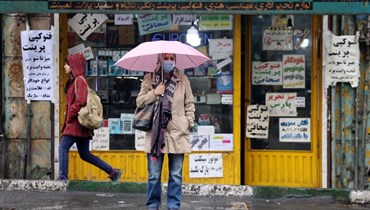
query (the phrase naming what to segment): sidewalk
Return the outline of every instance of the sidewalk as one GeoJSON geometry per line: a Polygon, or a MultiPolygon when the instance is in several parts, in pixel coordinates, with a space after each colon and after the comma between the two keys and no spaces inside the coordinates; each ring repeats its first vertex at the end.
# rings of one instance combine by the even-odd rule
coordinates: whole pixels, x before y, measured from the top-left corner
{"type": "MultiPolygon", "coordinates": [[[[183,184],[183,195],[204,196],[232,196],[245,197],[252,196],[258,198],[262,198],[269,199],[285,197],[310,197],[329,196],[338,201],[359,204],[370,203],[370,190],[358,190],[336,189],[303,188],[273,187],[257,186],[221,185],[188,184],[183,184]]],[[[99,181],[71,181],[65,182],[49,180],[26,180],[4,179],[0,179],[0,190],[44,191],[82,191],[105,192],[117,192],[146,194],[146,183],[133,183],[121,182],[99,181]]],[[[167,189],[167,185],[163,183],[162,188],[165,193],[167,189]]]]}

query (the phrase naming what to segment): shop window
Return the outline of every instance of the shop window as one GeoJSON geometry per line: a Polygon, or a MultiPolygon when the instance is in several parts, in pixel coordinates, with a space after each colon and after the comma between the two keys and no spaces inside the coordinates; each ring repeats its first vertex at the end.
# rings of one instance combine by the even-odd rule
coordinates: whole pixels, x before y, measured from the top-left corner
{"type": "MultiPolygon", "coordinates": [[[[83,40],[75,28],[69,26],[68,41],[68,46],[71,51],[79,46],[85,49],[90,47],[93,58],[87,61],[86,75],[90,85],[102,99],[104,110],[105,127],[109,128],[109,150],[135,150],[135,131],[130,123],[136,106],[136,97],[139,92],[142,79],[145,73],[130,71],[113,66],[116,61],[132,48],[145,41],[168,40],[175,40],[186,44],[186,32],[193,25],[198,29],[201,40],[200,45],[195,48],[209,56],[212,60],[196,68],[184,70],[191,83],[196,109],[196,123],[191,132],[192,139],[202,138],[206,135],[198,135],[198,133],[211,128],[215,134],[224,134],[230,136],[233,130],[232,99],[233,90],[232,83],[233,76],[232,47],[233,40],[232,21],[232,16],[226,15],[216,16],[212,19],[207,16],[185,15],[180,18],[174,15],[163,15],[158,20],[169,18],[171,22],[169,27],[158,30],[140,25],[140,17],[145,19],[146,15],[120,16],[125,20],[132,18],[132,23],[117,24],[117,16],[110,13],[99,27],[83,40]],[[225,25],[220,27],[221,23],[225,25]],[[221,48],[220,44],[225,46],[221,48]]],[[[194,150],[200,150],[207,151],[211,150],[209,136],[207,141],[193,142],[194,150]]],[[[155,22],[156,16],[147,21],[154,26],[164,24],[155,22]]],[[[69,14],[70,21],[77,14],[69,14]]],[[[222,150],[222,147],[217,147],[213,150],[222,150]]],[[[233,149],[231,140],[231,146],[228,150],[233,149]]]]}
{"type": "MultiPolygon", "coordinates": [[[[264,16],[252,16],[251,43],[251,64],[250,68],[251,88],[251,104],[256,105],[265,105],[268,109],[269,120],[267,125],[249,126],[249,133],[261,131],[260,135],[264,135],[264,138],[251,138],[251,149],[288,150],[311,150],[311,124],[310,120],[311,116],[311,22],[311,16],[303,15],[268,15],[264,16]]],[[[248,119],[248,112],[246,118],[252,122],[256,119],[252,113],[248,119]]]]}

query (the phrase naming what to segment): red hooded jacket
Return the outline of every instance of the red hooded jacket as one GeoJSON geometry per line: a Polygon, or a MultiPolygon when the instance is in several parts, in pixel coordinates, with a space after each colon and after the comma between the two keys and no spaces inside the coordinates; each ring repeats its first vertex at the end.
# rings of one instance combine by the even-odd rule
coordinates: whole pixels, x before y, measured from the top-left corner
{"type": "Polygon", "coordinates": [[[82,76],[86,79],[84,75],[86,62],[85,57],[81,54],[74,54],[66,56],[71,69],[72,74],[69,78],[66,95],[66,110],[65,121],[62,130],[62,134],[71,136],[80,137],[92,137],[93,131],[80,125],[77,117],[81,107],[85,106],[87,102],[88,90],[87,86],[83,80],[83,79],[77,76],[82,76]],[[76,90],[75,88],[75,84],[76,82],[76,90]]]}

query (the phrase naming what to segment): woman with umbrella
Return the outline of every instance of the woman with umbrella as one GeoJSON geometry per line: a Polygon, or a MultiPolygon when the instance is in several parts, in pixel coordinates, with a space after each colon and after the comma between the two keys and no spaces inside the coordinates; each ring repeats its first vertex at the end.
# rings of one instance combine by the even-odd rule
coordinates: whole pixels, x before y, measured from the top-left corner
{"type": "Polygon", "coordinates": [[[141,84],[141,89],[136,101],[137,107],[142,107],[155,101],[156,104],[154,112],[153,125],[151,131],[147,132],[144,150],[147,154],[149,176],[148,180],[147,201],[146,205],[148,209],[153,210],[158,209],[161,202],[161,176],[164,154],[168,155],[169,175],[167,197],[167,208],[171,210],[180,208],[182,193],[182,171],[184,156],[185,153],[190,153],[191,149],[189,136],[189,132],[194,123],[194,115],[195,109],[191,87],[187,76],[175,67],[176,63],[176,54],[168,53],[164,53],[158,56],[158,64],[154,73],[150,74],[146,74],[141,84]]]}

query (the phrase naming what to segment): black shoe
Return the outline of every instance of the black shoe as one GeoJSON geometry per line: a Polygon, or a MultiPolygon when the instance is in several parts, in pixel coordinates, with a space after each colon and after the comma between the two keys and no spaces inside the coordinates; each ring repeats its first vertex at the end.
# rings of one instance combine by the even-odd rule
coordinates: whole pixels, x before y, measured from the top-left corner
{"type": "Polygon", "coordinates": [[[114,172],[108,177],[113,181],[119,181],[122,174],[122,171],[119,169],[114,169],[114,172]]]}

